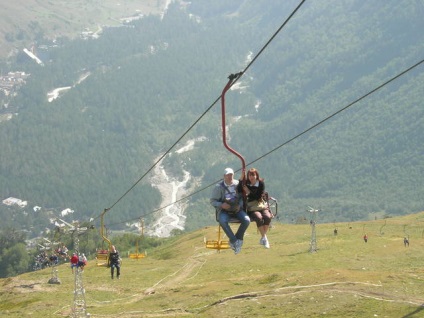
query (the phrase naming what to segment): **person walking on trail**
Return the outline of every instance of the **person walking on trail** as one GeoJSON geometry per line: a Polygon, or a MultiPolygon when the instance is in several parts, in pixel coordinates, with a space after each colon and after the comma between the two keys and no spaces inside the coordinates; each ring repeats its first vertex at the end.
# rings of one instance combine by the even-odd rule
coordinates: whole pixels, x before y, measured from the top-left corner
{"type": "Polygon", "coordinates": [[[118,251],[116,250],[115,246],[112,245],[111,250],[109,254],[109,263],[111,270],[111,278],[114,279],[114,270],[116,267],[116,275],[117,279],[120,279],[120,271],[121,259],[118,251]]]}
{"type": "Polygon", "coordinates": [[[406,237],[404,237],[404,245],[405,247],[409,247],[409,239],[406,237]]]}
{"type": "Polygon", "coordinates": [[[265,192],[265,183],[263,179],[259,177],[259,173],[257,169],[251,167],[247,174],[247,180],[245,185],[243,185],[243,190],[241,189],[242,185],[239,182],[239,192],[244,191],[247,196],[247,212],[251,220],[256,222],[257,227],[261,237],[259,244],[264,246],[266,248],[270,248],[270,244],[267,235],[270,226],[272,215],[270,211],[267,203],[264,198],[265,192]]]}
{"type": "Polygon", "coordinates": [[[212,195],[209,202],[218,210],[218,222],[229,239],[229,243],[231,248],[234,252],[236,254],[240,253],[243,243],[244,234],[250,224],[250,219],[246,212],[243,209],[243,195],[238,189],[239,181],[234,179],[234,172],[232,168],[226,168],[224,171],[224,175],[223,180],[216,184],[212,191],[212,195]],[[233,232],[229,224],[231,218],[236,218],[241,222],[236,233],[233,232]]]}

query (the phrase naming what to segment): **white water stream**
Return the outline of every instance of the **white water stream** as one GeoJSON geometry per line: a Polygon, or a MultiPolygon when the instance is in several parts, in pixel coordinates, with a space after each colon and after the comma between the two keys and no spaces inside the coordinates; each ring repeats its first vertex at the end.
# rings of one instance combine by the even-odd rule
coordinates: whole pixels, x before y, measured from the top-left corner
{"type": "Polygon", "coordinates": [[[184,230],[185,220],[186,218],[184,214],[184,202],[179,202],[171,204],[181,198],[185,193],[187,183],[190,179],[190,175],[188,171],[183,171],[184,175],[183,181],[178,181],[169,177],[161,164],[158,164],[154,170],[154,175],[151,180],[154,187],[158,188],[162,196],[162,201],[160,206],[166,206],[163,210],[159,211],[159,215],[151,227],[150,225],[146,233],[151,236],[164,237],[169,237],[173,229],[184,230]]]}
{"type": "MultiPolygon", "coordinates": [[[[186,202],[179,202],[172,204],[186,195],[194,181],[189,172],[181,168],[183,180],[181,182],[181,175],[179,179],[168,176],[161,161],[155,166],[151,180],[152,185],[158,189],[162,197],[161,207],[167,206],[165,208],[157,212],[157,216],[153,224],[146,229],[147,234],[151,236],[164,237],[169,237],[173,229],[184,230],[184,227],[186,219],[184,212],[186,206],[186,202]]],[[[201,142],[207,139],[204,137],[200,137],[189,141],[181,148],[174,152],[178,154],[192,150],[196,142],[201,142]]]]}

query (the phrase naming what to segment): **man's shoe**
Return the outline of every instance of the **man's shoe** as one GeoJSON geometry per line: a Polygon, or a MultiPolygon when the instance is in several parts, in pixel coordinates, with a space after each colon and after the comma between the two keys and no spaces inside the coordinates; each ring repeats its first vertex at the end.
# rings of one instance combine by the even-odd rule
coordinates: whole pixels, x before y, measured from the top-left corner
{"type": "Polygon", "coordinates": [[[235,251],[234,249],[235,254],[241,253],[240,252],[243,244],[243,240],[236,239],[238,240],[235,243],[235,251]]]}
{"type": "Polygon", "coordinates": [[[229,244],[231,249],[234,251],[236,250],[236,245],[237,241],[233,242],[230,241],[229,244]]]}
{"type": "Polygon", "coordinates": [[[264,239],[263,236],[260,240],[259,244],[261,245],[265,245],[264,239]]]}

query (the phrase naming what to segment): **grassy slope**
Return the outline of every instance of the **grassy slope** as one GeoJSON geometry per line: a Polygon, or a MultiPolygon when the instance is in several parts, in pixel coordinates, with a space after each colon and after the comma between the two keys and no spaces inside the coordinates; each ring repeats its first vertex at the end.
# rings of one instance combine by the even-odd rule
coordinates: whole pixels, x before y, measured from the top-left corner
{"type": "MultiPolygon", "coordinates": [[[[124,257],[121,280],[111,280],[107,268],[96,268],[92,260],[83,273],[87,310],[94,317],[163,317],[167,316],[190,317],[249,317],[255,315],[259,317],[281,316],[290,317],[419,317],[424,314],[424,272],[422,268],[424,233],[424,212],[410,216],[365,222],[317,225],[317,253],[308,253],[311,230],[310,225],[295,225],[275,224],[269,235],[272,246],[267,250],[258,245],[258,235],[254,224],[249,228],[242,253],[236,256],[226,249],[220,253],[204,248],[204,237],[215,239],[217,227],[205,228],[173,239],[154,250],[147,251],[148,256],[141,260],[131,260],[124,257]],[[410,248],[402,246],[405,233],[410,235],[410,248]],[[365,232],[369,235],[369,242],[364,244],[362,237],[365,232]],[[335,225],[338,229],[338,236],[332,235],[335,225]]],[[[9,317],[21,317],[29,313],[33,317],[56,317],[68,316],[71,312],[74,284],[72,273],[67,265],[60,265],[59,270],[60,285],[48,285],[52,270],[33,272],[0,281],[1,291],[0,314],[9,317]]]]}
{"type": "Polygon", "coordinates": [[[34,31],[30,24],[32,22],[37,22],[44,34],[48,38],[52,39],[59,36],[65,36],[74,38],[86,28],[96,32],[98,25],[118,25],[118,19],[124,17],[130,16],[136,13],[136,10],[146,15],[151,14],[159,14],[166,0],[145,0],[141,1],[133,0],[124,0],[120,1],[106,0],[75,0],[71,1],[59,0],[50,1],[30,0],[15,0],[13,1],[1,1],[0,6],[0,59],[6,57],[14,49],[20,51],[25,47],[30,47],[34,36],[34,31]],[[13,34],[16,39],[20,29],[24,35],[22,40],[11,43],[5,40],[5,34],[13,34]]]}

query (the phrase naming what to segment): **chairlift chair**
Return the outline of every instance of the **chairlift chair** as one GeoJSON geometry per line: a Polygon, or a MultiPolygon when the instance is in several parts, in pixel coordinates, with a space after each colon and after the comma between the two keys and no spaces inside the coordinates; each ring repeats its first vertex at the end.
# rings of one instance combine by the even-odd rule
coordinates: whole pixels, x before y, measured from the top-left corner
{"type": "MultiPolygon", "coordinates": [[[[209,249],[214,249],[218,251],[225,249],[230,249],[229,241],[223,239],[224,234],[220,224],[219,223],[219,209],[215,209],[216,220],[218,223],[218,235],[216,240],[205,240],[205,247],[209,249]]],[[[276,199],[270,196],[265,191],[264,196],[273,219],[276,217],[278,212],[278,203],[276,199]]],[[[229,224],[238,224],[241,222],[236,218],[234,217],[229,220],[229,224]]]]}
{"type": "Polygon", "coordinates": [[[108,267],[109,265],[109,252],[111,249],[112,245],[111,241],[107,238],[105,234],[104,219],[104,215],[107,211],[107,209],[105,209],[101,215],[101,224],[100,233],[103,239],[102,248],[98,249],[96,252],[96,265],[100,267],[108,267]],[[108,245],[108,249],[104,249],[103,244],[106,242],[108,245]]]}
{"type": "Polygon", "coordinates": [[[139,247],[138,242],[139,244],[139,239],[141,239],[144,235],[144,221],[142,218],[140,221],[141,229],[141,233],[140,238],[137,239],[136,244],[136,252],[134,253],[129,253],[129,258],[134,259],[141,259],[147,256],[146,250],[145,253],[139,253],[139,247]]]}
{"type": "MultiPolygon", "coordinates": [[[[244,185],[246,178],[246,167],[245,160],[241,154],[229,146],[227,142],[226,131],[226,119],[225,112],[226,114],[225,97],[226,93],[231,87],[240,77],[244,73],[242,72],[236,74],[232,74],[228,77],[228,81],[223,90],[221,96],[221,114],[222,136],[223,144],[226,149],[240,159],[242,167],[241,171],[242,177],[241,181],[244,185]]],[[[205,240],[206,248],[214,249],[218,250],[218,252],[222,249],[230,249],[229,240],[222,240],[221,227],[219,224],[218,229],[218,236],[217,240],[205,240]]],[[[273,216],[276,216],[277,212],[277,201],[273,198],[268,196],[268,193],[266,193],[265,201],[267,201],[268,205],[273,216]],[[272,208],[275,208],[275,212],[273,212],[272,208]]],[[[234,218],[230,219],[229,223],[241,223],[238,219],[234,218]]],[[[216,209],[215,213],[217,222],[219,222],[218,218],[220,209],[216,209]]],[[[246,196],[243,191],[243,204],[246,205],[246,196]]]]}
{"type": "Polygon", "coordinates": [[[146,257],[147,256],[147,252],[146,251],[143,253],[139,253],[138,242],[138,241],[137,239],[136,246],[136,252],[134,253],[129,253],[128,257],[131,259],[141,259],[146,257]]]}

